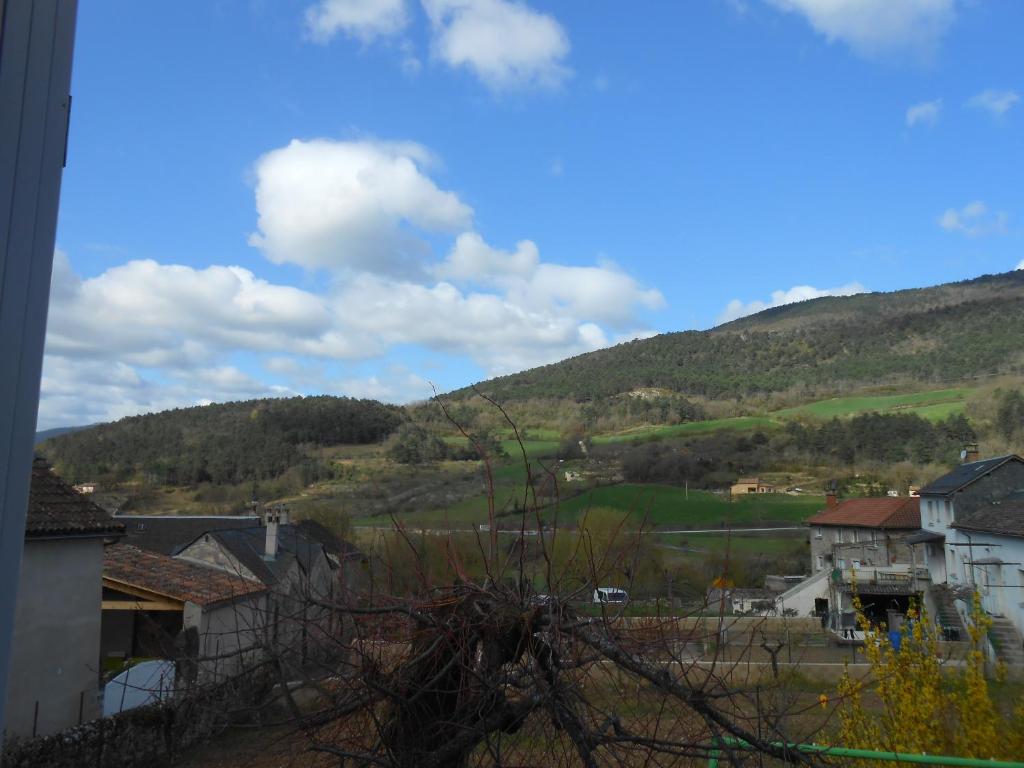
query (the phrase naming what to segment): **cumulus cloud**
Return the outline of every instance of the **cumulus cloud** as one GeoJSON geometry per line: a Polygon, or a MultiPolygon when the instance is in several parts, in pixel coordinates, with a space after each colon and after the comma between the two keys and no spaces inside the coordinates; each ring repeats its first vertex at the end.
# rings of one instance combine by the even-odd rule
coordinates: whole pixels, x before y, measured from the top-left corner
{"type": "Polygon", "coordinates": [[[834,288],[821,289],[807,285],[799,285],[786,290],[773,290],[770,301],[756,300],[745,303],[739,299],[734,299],[729,302],[717,319],[717,323],[724,323],[762,311],[766,309],[827,296],[848,296],[865,292],[865,287],[857,281],[834,288]]]}
{"type": "Polygon", "coordinates": [[[268,386],[229,366],[173,371],[163,371],[159,374],[143,373],[137,368],[122,362],[105,359],[74,359],[48,354],[44,359],[38,422],[38,429],[111,421],[135,414],[232,400],[295,395],[289,388],[268,386]]]}
{"type": "Polygon", "coordinates": [[[925,56],[934,49],[955,18],[955,0],[766,0],[769,4],[783,11],[802,15],[815,30],[830,41],[842,41],[859,54],[868,57],[908,50],[925,56]]]}
{"type": "Polygon", "coordinates": [[[147,367],[195,365],[206,363],[224,349],[270,350],[290,348],[296,338],[316,337],[329,331],[333,317],[327,303],[317,295],[289,286],[272,284],[239,267],[216,266],[200,269],[178,265],[163,265],[151,260],[130,261],[84,281],[75,274],[65,253],[55,252],[46,352],[60,356],[118,360],[147,367]]]}
{"type": "Polygon", "coordinates": [[[942,99],[936,99],[911,105],[906,111],[905,119],[907,127],[912,127],[919,124],[933,125],[937,122],[942,106],[942,99]]]}
{"type": "Polygon", "coordinates": [[[473,282],[492,283],[508,277],[528,277],[534,273],[539,263],[539,252],[537,246],[531,241],[525,240],[518,243],[514,252],[508,252],[493,248],[486,243],[480,235],[474,232],[466,232],[458,236],[454,246],[445,261],[437,267],[436,274],[442,278],[473,282]]]}
{"type": "Polygon", "coordinates": [[[1015,270],[1024,270],[1024,260],[1023,260],[1019,262],[1015,268],[1015,270]]]}
{"type": "Polygon", "coordinates": [[[569,38],[564,29],[554,17],[534,10],[524,3],[505,0],[421,0],[433,28],[432,50],[435,57],[453,68],[467,68],[493,91],[535,86],[551,88],[560,85],[572,72],[564,62],[570,50],[569,38]]]}
{"type": "Polygon", "coordinates": [[[975,237],[992,234],[1005,234],[1008,216],[1005,211],[996,211],[990,212],[986,204],[981,201],[972,201],[960,209],[949,208],[938,218],[938,223],[941,228],[950,232],[959,232],[970,237],[975,237]]]}
{"type": "Polygon", "coordinates": [[[508,250],[491,245],[471,226],[473,211],[453,193],[440,188],[427,172],[437,165],[427,150],[417,144],[368,141],[338,142],[294,141],[257,162],[255,195],[259,230],[250,239],[270,260],[323,269],[329,278],[311,290],[272,282],[243,267],[216,265],[200,268],[137,258],[83,280],[62,251],[55,252],[41,424],[69,424],[200,402],[312,391],[422,397],[423,381],[415,371],[339,378],[334,366],[386,365],[392,353],[410,346],[469,359],[489,375],[512,372],[651,333],[643,314],[664,307],[664,297],[609,261],[574,266],[543,260],[538,244],[524,238],[508,250]]]}
{"type": "Polygon", "coordinates": [[[560,311],[572,316],[585,318],[618,326],[630,323],[638,308],[656,310],[664,306],[664,299],[657,289],[645,289],[633,278],[609,262],[591,266],[571,266],[542,262],[536,245],[528,240],[519,242],[514,252],[502,251],[487,244],[479,234],[470,231],[459,236],[447,259],[435,269],[438,275],[451,281],[501,287],[510,302],[535,312],[560,311]]]}
{"type": "Polygon", "coordinates": [[[469,227],[474,211],[455,194],[441,189],[423,172],[434,160],[422,146],[408,142],[298,140],[264,155],[255,165],[258,231],[250,236],[250,243],[258,247],[275,263],[294,263],[309,268],[342,268],[408,275],[429,251],[421,233],[458,231],[469,227]]]}
{"type": "Polygon", "coordinates": [[[431,285],[394,281],[375,275],[361,275],[350,283],[337,299],[343,324],[357,334],[375,338],[386,347],[413,344],[440,351],[467,356],[491,374],[505,373],[606,346],[609,340],[598,325],[555,307],[533,309],[525,307],[500,294],[464,291],[447,281],[431,285]]]}
{"type": "Polygon", "coordinates": [[[341,33],[368,43],[379,37],[386,37],[400,32],[409,24],[405,0],[320,0],[306,10],[305,21],[308,33],[316,42],[326,42],[341,33]]]}
{"type": "Polygon", "coordinates": [[[1020,99],[1019,94],[1012,90],[1001,90],[987,89],[974,96],[967,102],[968,106],[986,110],[995,117],[1000,117],[1010,110],[1020,99]]]}

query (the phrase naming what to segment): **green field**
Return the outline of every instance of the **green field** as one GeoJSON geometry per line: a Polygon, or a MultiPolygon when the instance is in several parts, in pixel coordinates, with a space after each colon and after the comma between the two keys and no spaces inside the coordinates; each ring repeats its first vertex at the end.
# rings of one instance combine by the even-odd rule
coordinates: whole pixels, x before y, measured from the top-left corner
{"type": "Polygon", "coordinates": [[[826,419],[871,411],[884,412],[912,412],[927,418],[944,418],[951,413],[962,410],[964,402],[973,389],[962,387],[958,388],[903,394],[852,396],[853,397],[833,398],[773,412],[773,416],[782,418],[803,415],[826,419]]]}
{"type": "Polygon", "coordinates": [[[727,418],[671,425],[647,425],[608,435],[597,436],[592,439],[597,444],[661,439],[701,434],[722,430],[740,430],[771,429],[795,417],[809,417],[824,420],[870,412],[893,413],[912,413],[929,420],[941,420],[963,411],[966,399],[974,390],[967,387],[900,394],[866,395],[827,399],[771,412],[765,415],[727,418]]]}
{"type": "Polygon", "coordinates": [[[768,416],[748,416],[686,423],[674,425],[656,425],[639,427],[611,435],[598,436],[592,439],[597,444],[650,439],[660,439],[706,433],[722,430],[749,430],[777,426],[779,422],[768,416]]]}
{"type": "Polygon", "coordinates": [[[800,522],[823,506],[824,498],[819,496],[792,496],[784,494],[766,494],[742,497],[732,502],[728,497],[704,491],[692,490],[666,485],[621,484],[597,488],[561,503],[557,510],[544,510],[549,521],[557,514],[559,522],[579,519],[588,509],[599,507],[616,509],[629,513],[634,523],[638,525],[643,522],[660,527],[716,527],[720,525],[754,525],[758,523],[785,522],[800,522]]]}
{"type": "MultiPolygon", "coordinates": [[[[769,494],[742,497],[735,501],[718,494],[666,485],[620,484],[596,488],[543,510],[542,519],[560,526],[576,522],[590,509],[598,507],[616,509],[629,514],[632,524],[638,527],[644,523],[660,527],[718,527],[722,525],[755,526],[762,523],[799,523],[822,507],[825,500],[819,496],[792,496],[784,494],[769,494]]],[[[456,503],[445,509],[417,511],[401,514],[399,519],[408,525],[430,527],[460,527],[487,522],[487,505],[485,497],[479,496],[456,503]]],[[[514,500],[522,502],[524,489],[521,474],[516,477],[516,466],[501,467],[495,474],[496,502],[498,510],[510,508],[514,500]]],[[[353,521],[361,525],[388,525],[388,520],[380,518],[366,518],[353,521]]]]}

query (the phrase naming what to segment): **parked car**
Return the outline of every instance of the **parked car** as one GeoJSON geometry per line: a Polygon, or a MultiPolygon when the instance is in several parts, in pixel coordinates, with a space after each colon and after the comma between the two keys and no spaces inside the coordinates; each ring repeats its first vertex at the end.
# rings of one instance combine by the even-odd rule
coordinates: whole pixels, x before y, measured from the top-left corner
{"type": "Polygon", "coordinates": [[[623,589],[613,587],[597,587],[593,593],[593,603],[604,604],[608,603],[623,604],[629,600],[628,593],[623,589]]]}

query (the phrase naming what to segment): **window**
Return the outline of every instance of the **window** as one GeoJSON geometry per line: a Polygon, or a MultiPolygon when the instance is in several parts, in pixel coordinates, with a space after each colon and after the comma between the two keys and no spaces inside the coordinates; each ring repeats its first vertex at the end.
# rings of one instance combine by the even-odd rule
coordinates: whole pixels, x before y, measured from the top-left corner
{"type": "Polygon", "coordinates": [[[820,571],[824,568],[823,558],[820,554],[816,558],[816,570],[820,571]]]}
{"type": "Polygon", "coordinates": [[[844,532],[842,528],[837,528],[836,533],[836,539],[837,543],[842,543],[844,540],[844,532]]]}
{"type": "Polygon", "coordinates": [[[838,562],[838,567],[841,569],[845,569],[846,565],[846,561],[844,558],[840,558],[838,562]]]}
{"type": "Polygon", "coordinates": [[[819,526],[815,528],[815,532],[814,535],[815,539],[823,539],[822,528],[819,526]]]}

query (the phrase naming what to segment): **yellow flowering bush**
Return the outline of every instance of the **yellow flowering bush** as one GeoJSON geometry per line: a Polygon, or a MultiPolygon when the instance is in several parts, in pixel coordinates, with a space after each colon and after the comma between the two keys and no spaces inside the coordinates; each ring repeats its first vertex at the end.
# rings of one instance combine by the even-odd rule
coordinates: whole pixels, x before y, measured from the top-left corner
{"type": "Polygon", "coordinates": [[[839,744],[848,747],[886,751],[999,759],[1020,759],[1024,752],[1024,698],[1012,712],[1003,712],[994,702],[985,673],[984,641],[991,621],[982,610],[979,596],[975,593],[969,630],[969,649],[961,665],[946,664],[940,656],[936,630],[922,611],[910,610],[903,625],[899,650],[893,647],[884,626],[873,625],[865,616],[858,597],[854,602],[859,624],[865,635],[863,650],[869,666],[863,676],[856,676],[848,665],[838,685],[839,744]]]}

